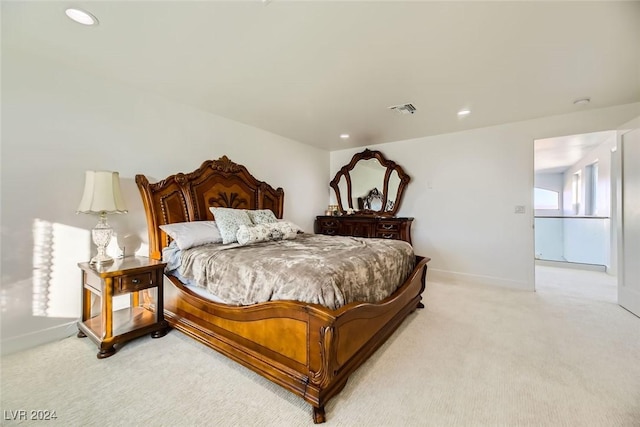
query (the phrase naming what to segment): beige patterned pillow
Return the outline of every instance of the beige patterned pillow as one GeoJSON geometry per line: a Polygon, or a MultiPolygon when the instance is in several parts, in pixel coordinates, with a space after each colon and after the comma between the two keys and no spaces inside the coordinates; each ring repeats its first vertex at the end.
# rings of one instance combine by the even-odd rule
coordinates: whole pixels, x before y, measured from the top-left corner
{"type": "Polygon", "coordinates": [[[260,210],[248,210],[247,212],[253,224],[274,223],[278,221],[274,213],[269,209],[262,209],[260,210]]]}
{"type": "Polygon", "coordinates": [[[277,222],[275,223],[269,223],[249,225],[241,225],[237,232],[237,242],[241,245],[245,245],[258,242],[295,239],[297,232],[289,223],[283,222],[277,222]]]}
{"type": "Polygon", "coordinates": [[[248,215],[246,210],[238,209],[214,207],[209,207],[210,210],[214,216],[216,224],[220,232],[224,244],[232,243],[237,241],[236,234],[240,226],[245,225],[252,225],[252,221],[248,215]]]}

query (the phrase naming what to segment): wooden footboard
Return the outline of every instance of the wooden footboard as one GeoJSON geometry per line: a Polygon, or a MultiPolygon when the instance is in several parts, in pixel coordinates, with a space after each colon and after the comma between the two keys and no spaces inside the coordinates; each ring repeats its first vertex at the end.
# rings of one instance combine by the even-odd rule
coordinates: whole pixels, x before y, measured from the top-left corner
{"type": "Polygon", "coordinates": [[[172,326],[305,399],[314,408],[314,422],[319,423],[325,421],[324,408],[326,402],[344,387],[350,375],[386,340],[408,315],[418,307],[425,284],[428,258],[416,257],[416,266],[406,282],[392,295],[378,304],[353,303],[336,310],[330,310],[319,305],[287,301],[277,301],[243,307],[232,307],[208,301],[191,292],[172,276],[165,285],[165,318],[172,326]]]}

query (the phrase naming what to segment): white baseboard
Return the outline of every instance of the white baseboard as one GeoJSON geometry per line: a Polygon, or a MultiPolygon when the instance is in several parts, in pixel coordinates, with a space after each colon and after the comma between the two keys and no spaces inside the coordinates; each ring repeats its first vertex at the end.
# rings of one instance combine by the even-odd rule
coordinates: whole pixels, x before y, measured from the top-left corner
{"type": "Polygon", "coordinates": [[[51,342],[61,340],[77,333],[77,321],[72,321],[70,322],[53,327],[6,339],[0,340],[0,354],[6,355],[31,348],[51,342]]]}
{"type": "Polygon", "coordinates": [[[455,283],[476,284],[496,286],[520,290],[534,291],[534,284],[523,281],[517,281],[498,277],[464,273],[428,268],[427,277],[427,287],[429,281],[451,283],[455,283]]]}
{"type": "Polygon", "coordinates": [[[618,286],[618,300],[621,306],[630,312],[639,317],[640,317],[640,292],[625,286],[618,286]]]}
{"type": "Polygon", "coordinates": [[[541,260],[538,259],[535,261],[536,265],[576,269],[592,271],[606,272],[608,268],[604,265],[589,264],[572,262],[563,261],[541,260]]]}

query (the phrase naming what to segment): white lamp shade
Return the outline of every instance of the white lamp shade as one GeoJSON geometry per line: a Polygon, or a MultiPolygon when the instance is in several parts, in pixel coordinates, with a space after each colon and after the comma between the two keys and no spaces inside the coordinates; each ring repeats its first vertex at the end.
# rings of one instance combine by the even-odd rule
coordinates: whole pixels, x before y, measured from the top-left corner
{"type": "Polygon", "coordinates": [[[85,185],[82,199],[77,211],[79,213],[126,213],[127,211],[122,196],[120,188],[119,176],[118,172],[106,171],[86,171],[85,185]]]}

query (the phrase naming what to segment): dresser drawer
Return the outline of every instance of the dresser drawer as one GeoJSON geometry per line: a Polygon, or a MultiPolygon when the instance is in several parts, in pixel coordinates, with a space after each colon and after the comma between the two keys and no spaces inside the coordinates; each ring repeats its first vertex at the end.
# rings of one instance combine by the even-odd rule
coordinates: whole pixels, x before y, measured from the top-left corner
{"type": "Polygon", "coordinates": [[[378,230],[376,233],[376,237],[379,238],[401,240],[400,235],[400,233],[396,231],[392,231],[378,230]]]}
{"type": "Polygon", "coordinates": [[[392,232],[399,233],[401,223],[397,222],[385,221],[380,221],[377,225],[377,231],[378,233],[387,232],[387,233],[392,232]]]}
{"type": "Polygon", "coordinates": [[[373,238],[379,238],[401,240],[411,243],[411,239],[410,230],[413,218],[395,217],[378,217],[367,215],[343,215],[339,216],[317,216],[314,225],[314,231],[316,234],[349,236],[373,238]]]}
{"type": "Polygon", "coordinates": [[[338,229],[336,228],[321,228],[320,230],[320,234],[328,235],[332,236],[334,235],[338,235],[338,229]]]}
{"type": "Polygon", "coordinates": [[[317,218],[315,226],[315,232],[320,234],[329,235],[339,235],[340,226],[340,222],[333,218],[317,218]]]}
{"type": "Polygon", "coordinates": [[[337,229],[339,228],[339,224],[338,220],[332,219],[319,219],[318,222],[319,226],[323,229],[337,229]]]}
{"type": "Polygon", "coordinates": [[[117,284],[114,290],[114,294],[134,292],[154,286],[153,280],[153,276],[151,272],[142,273],[133,275],[129,275],[123,276],[117,279],[117,284]]]}
{"type": "Polygon", "coordinates": [[[364,221],[346,221],[348,220],[342,222],[341,234],[349,236],[360,237],[373,237],[375,233],[375,227],[372,223],[364,221]]]}

